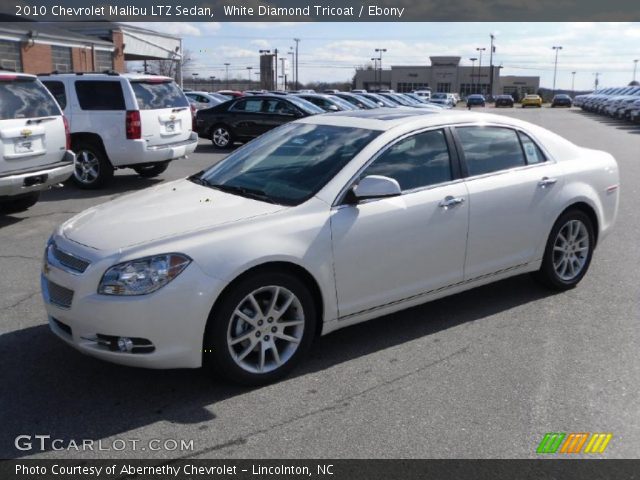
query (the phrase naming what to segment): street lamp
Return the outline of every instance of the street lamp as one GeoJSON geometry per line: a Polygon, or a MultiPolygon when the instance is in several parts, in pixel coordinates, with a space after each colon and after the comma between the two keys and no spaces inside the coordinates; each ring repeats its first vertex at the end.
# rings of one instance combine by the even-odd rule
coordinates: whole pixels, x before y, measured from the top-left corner
{"type": "Polygon", "coordinates": [[[470,92],[467,93],[470,94],[474,93],[475,89],[474,79],[475,63],[477,60],[477,58],[470,58],[470,61],[472,61],[471,81],[471,88],[470,92]]]}
{"type": "Polygon", "coordinates": [[[228,91],[229,89],[229,69],[230,63],[224,63],[224,64],[226,68],[226,87],[228,91]]]}
{"type": "Polygon", "coordinates": [[[381,90],[382,78],[382,54],[383,52],[387,52],[387,48],[376,48],[375,51],[379,54],[378,59],[378,65],[380,72],[378,90],[381,90]]]}
{"type": "Polygon", "coordinates": [[[637,66],[640,59],[635,59],[634,62],[633,79],[634,82],[636,79],[637,66]]]}
{"type": "Polygon", "coordinates": [[[372,61],[374,62],[374,87],[378,82],[378,71],[377,66],[378,58],[376,57],[372,57],[371,60],[372,61]]]}
{"type": "Polygon", "coordinates": [[[215,76],[212,75],[209,77],[211,81],[211,90],[214,90],[215,76]]]}
{"type": "Polygon", "coordinates": [[[482,57],[483,52],[486,51],[486,47],[480,47],[475,49],[479,52],[479,58],[478,79],[478,89],[479,91],[475,93],[482,93],[481,78],[482,57]]]}
{"type": "Polygon", "coordinates": [[[492,100],[493,98],[494,86],[494,72],[493,59],[493,55],[495,52],[494,39],[495,41],[495,34],[491,33],[490,36],[491,41],[490,52],[490,81],[489,94],[491,98],[492,100]]]}
{"type": "Polygon", "coordinates": [[[553,88],[553,95],[555,95],[556,85],[557,68],[558,58],[558,52],[564,48],[561,46],[553,46],[552,49],[555,50],[555,60],[554,67],[553,88]]]}
{"type": "Polygon", "coordinates": [[[292,39],[296,42],[295,53],[295,77],[294,79],[295,89],[299,89],[299,44],[300,40],[301,39],[297,38],[292,39]]]}
{"type": "Polygon", "coordinates": [[[599,81],[600,72],[595,72],[597,73],[594,73],[595,78],[594,85],[594,91],[598,91],[599,81]]]}
{"type": "Polygon", "coordinates": [[[251,78],[251,70],[254,68],[251,66],[247,66],[246,68],[248,71],[249,88],[250,88],[251,78]]]}
{"type": "Polygon", "coordinates": [[[575,71],[574,71],[570,73],[572,73],[572,93],[575,98],[575,76],[577,72],[575,71]]]}

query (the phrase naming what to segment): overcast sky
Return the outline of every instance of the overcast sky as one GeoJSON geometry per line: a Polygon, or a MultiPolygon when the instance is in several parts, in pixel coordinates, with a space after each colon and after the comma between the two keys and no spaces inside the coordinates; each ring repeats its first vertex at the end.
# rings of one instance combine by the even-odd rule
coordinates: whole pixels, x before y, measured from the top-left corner
{"type": "Polygon", "coordinates": [[[248,78],[248,65],[258,72],[258,49],[276,49],[286,52],[294,45],[293,38],[300,38],[299,68],[300,81],[351,81],[356,67],[369,64],[376,48],[387,48],[383,56],[383,66],[398,65],[428,65],[430,55],[455,55],[463,57],[463,64],[471,65],[469,58],[478,57],[477,47],[487,47],[481,63],[488,66],[490,33],[496,34],[494,64],[503,66],[503,75],[540,75],[542,86],[550,87],[553,80],[554,44],[564,47],[559,54],[557,88],[571,88],[571,72],[576,71],[576,89],[593,89],[595,71],[600,73],[600,86],[627,84],[632,79],[634,60],[640,58],[640,23],[273,23],[157,23],[140,25],[150,28],[181,35],[183,39],[183,48],[191,51],[195,58],[185,76],[197,71],[201,77],[225,78],[225,62],[230,63],[230,77],[248,78]]]}

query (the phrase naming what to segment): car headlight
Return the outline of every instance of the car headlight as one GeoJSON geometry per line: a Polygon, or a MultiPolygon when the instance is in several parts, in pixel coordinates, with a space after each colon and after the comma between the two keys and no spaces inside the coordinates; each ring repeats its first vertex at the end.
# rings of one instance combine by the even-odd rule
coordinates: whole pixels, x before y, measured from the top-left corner
{"type": "Polygon", "coordinates": [[[106,295],[116,295],[129,296],[149,294],[163,287],[179,275],[192,261],[188,256],[176,253],[171,253],[151,256],[122,263],[110,267],[103,276],[98,288],[98,293],[106,295]]]}

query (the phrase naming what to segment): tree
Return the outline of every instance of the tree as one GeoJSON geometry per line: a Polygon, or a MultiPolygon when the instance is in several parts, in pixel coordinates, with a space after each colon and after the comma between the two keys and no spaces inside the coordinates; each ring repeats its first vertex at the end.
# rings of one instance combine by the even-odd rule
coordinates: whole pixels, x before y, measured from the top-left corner
{"type": "MultiPolygon", "coordinates": [[[[171,77],[178,81],[180,80],[177,78],[179,71],[177,68],[178,62],[174,60],[166,59],[161,60],[150,60],[146,62],[146,71],[150,73],[171,77]]],[[[182,69],[183,70],[193,63],[193,58],[191,50],[184,50],[182,57],[179,61],[182,69]]]]}

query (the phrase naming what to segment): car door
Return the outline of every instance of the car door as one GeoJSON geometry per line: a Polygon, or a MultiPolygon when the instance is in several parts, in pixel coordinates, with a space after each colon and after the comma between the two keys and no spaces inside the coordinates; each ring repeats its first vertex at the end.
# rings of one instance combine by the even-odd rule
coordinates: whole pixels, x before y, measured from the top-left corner
{"type": "Polygon", "coordinates": [[[264,132],[263,127],[264,116],[262,112],[263,108],[263,99],[257,98],[247,98],[236,101],[229,109],[227,117],[234,134],[239,137],[246,138],[253,138],[258,136],[264,132]]]}
{"type": "Polygon", "coordinates": [[[261,133],[263,133],[295,119],[300,116],[299,110],[290,102],[284,99],[267,99],[263,105],[263,116],[260,127],[259,126],[261,133]]]}
{"type": "Polygon", "coordinates": [[[546,157],[531,137],[514,129],[500,126],[462,126],[455,129],[467,177],[465,181],[469,194],[470,212],[465,279],[467,280],[526,264],[535,260],[535,254],[546,237],[557,215],[558,196],[562,186],[563,178],[559,165],[546,157]]]}
{"type": "Polygon", "coordinates": [[[445,129],[436,129],[413,134],[398,141],[382,152],[357,178],[363,178],[369,175],[383,175],[397,180],[402,190],[402,196],[368,200],[356,205],[344,204],[334,207],[331,218],[334,259],[334,269],[340,316],[345,317],[383,305],[407,299],[462,281],[467,234],[468,206],[466,186],[460,179],[455,158],[451,156],[445,129]]]}

